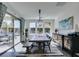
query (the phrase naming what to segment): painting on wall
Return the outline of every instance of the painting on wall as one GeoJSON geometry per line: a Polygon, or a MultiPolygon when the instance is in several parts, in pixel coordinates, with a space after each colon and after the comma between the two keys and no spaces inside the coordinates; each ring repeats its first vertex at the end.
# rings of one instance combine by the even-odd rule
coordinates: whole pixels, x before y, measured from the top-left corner
{"type": "Polygon", "coordinates": [[[59,22],[59,29],[67,30],[72,29],[73,29],[73,17],[74,16],[70,17],[59,22]]]}

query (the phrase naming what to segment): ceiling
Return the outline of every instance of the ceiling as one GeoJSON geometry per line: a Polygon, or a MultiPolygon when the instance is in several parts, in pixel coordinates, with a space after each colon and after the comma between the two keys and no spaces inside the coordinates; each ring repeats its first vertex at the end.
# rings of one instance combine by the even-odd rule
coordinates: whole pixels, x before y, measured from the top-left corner
{"type": "Polygon", "coordinates": [[[62,7],[68,3],[66,2],[4,2],[4,4],[9,8],[7,9],[12,9],[13,12],[14,10],[16,15],[17,14],[25,19],[38,19],[39,18],[38,14],[38,10],[41,9],[41,18],[44,19],[55,19],[56,16],[62,11],[62,7]]]}

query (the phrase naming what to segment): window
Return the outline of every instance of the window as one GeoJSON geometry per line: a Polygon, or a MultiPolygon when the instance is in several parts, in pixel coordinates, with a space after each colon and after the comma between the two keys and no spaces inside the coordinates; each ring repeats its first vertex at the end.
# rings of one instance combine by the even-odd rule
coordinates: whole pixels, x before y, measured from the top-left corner
{"type": "Polygon", "coordinates": [[[37,28],[37,33],[39,34],[43,33],[43,28],[37,28]]]}
{"type": "Polygon", "coordinates": [[[5,16],[3,20],[1,28],[2,28],[4,34],[9,35],[10,35],[11,31],[12,33],[13,25],[12,20],[12,16],[8,14],[5,14],[5,16]]]}
{"type": "Polygon", "coordinates": [[[45,28],[45,33],[50,33],[50,28],[45,28]]]}
{"type": "Polygon", "coordinates": [[[35,33],[35,28],[30,28],[30,33],[35,33]]]}
{"type": "Polygon", "coordinates": [[[35,22],[31,22],[30,25],[30,33],[35,33],[35,29],[36,25],[35,26],[36,23],[35,22]]]}
{"type": "Polygon", "coordinates": [[[12,47],[13,45],[13,34],[12,36],[13,32],[12,34],[13,27],[12,16],[8,14],[5,14],[4,18],[3,19],[2,24],[0,30],[0,37],[1,35],[0,40],[0,53],[12,47]],[[3,49],[2,47],[3,45],[3,49]]]}
{"type": "Polygon", "coordinates": [[[29,34],[41,34],[46,33],[50,33],[51,27],[51,22],[50,21],[46,21],[40,22],[32,21],[31,23],[30,21],[29,28],[29,34]]]}
{"type": "Polygon", "coordinates": [[[31,22],[30,24],[30,28],[35,28],[36,27],[35,23],[36,24],[35,22],[31,22]]]}

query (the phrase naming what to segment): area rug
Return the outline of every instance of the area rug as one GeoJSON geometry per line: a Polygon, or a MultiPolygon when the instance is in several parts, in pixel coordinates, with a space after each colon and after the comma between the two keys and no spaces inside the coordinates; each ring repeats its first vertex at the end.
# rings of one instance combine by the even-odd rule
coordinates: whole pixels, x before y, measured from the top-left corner
{"type": "Polygon", "coordinates": [[[64,54],[57,48],[57,44],[56,44],[52,42],[51,45],[51,53],[48,47],[45,48],[46,53],[45,51],[45,53],[40,52],[39,54],[36,50],[38,49],[34,47],[31,52],[30,54],[27,54],[19,52],[16,54],[16,57],[38,57],[51,56],[64,56],[64,54]]]}
{"type": "Polygon", "coordinates": [[[26,53],[26,49],[22,47],[22,44],[20,43],[17,45],[12,49],[11,49],[2,55],[0,56],[3,57],[49,57],[52,56],[50,57],[57,56],[59,57],[60,55],[60,57],[65,55],[61,52],[62,51],[58,49],[58,44],[57,44],[52,41],[51,44],[51,53],[48,47],[45,47],[45,51],[44,54],[42,50],[40,50],[40,53],[37,47],[35,47],[32,49],[30,54],[26,54],[25,51],[26,53]]]}

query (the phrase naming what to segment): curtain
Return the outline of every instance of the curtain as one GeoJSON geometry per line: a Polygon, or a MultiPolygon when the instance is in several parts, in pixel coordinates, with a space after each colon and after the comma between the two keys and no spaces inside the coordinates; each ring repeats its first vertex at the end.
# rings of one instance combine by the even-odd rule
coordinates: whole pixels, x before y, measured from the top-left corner
{"type": "Polygon", "coordinates": [[[4,18],[7,8],[4,4],[0,3],[0,29],[3,21],[3,19],[4,18]]]}

